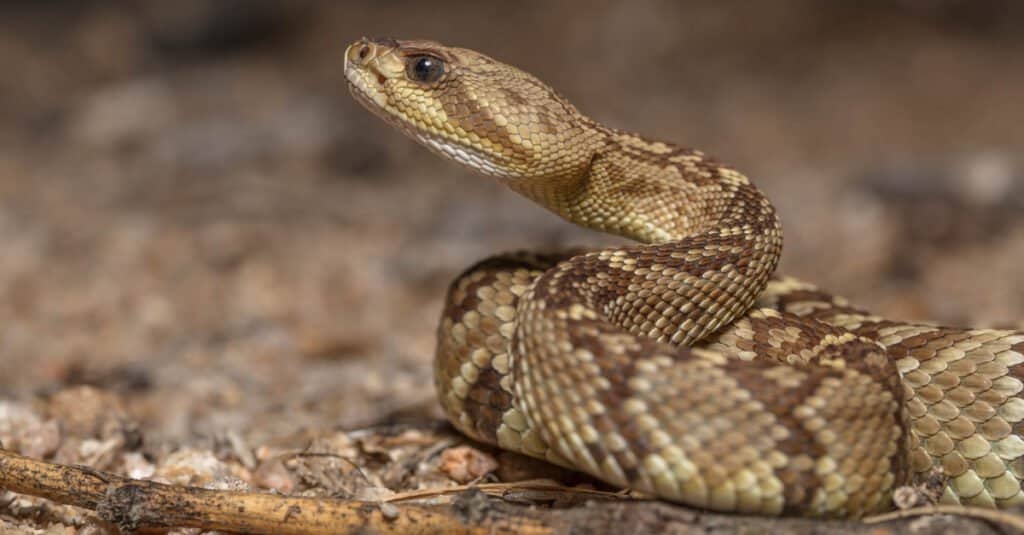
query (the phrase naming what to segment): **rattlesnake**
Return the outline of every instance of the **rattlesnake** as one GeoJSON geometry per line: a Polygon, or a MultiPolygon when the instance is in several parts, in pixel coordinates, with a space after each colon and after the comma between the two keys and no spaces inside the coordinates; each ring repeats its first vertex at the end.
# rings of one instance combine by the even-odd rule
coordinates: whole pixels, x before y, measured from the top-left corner
{"type": "Polygon", "coordinates": [[[435,367],[436,385],[444,410],[455,427],[472,438],[592,474],[605,481],[694,507],[745,513],[854,517],[891,508],[894,490],[940,472],[947,480],[942,501],[995,507],[1023,503],[1024,332],[960,329],[897,322],[874,316],[799,280],[772,275],[782,250],[782,229],[771,203],[743,174],[699,152],[599,125],[534,76],[473,51],[429,42],[386,39],[357,40],[345,52],[345,74],[352,94],[367,108],[438,154],[487,174],[573,223],[637,240],[638,246],[549,254],[517,253],[490,258],[469,269],[451,285],[441,321],[435,367]]]}

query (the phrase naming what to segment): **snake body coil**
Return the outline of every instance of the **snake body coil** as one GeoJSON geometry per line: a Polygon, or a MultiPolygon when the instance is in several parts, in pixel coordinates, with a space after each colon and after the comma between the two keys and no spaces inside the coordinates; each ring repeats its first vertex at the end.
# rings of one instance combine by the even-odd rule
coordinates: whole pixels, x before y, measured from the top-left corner
{"type": "Polygon", "coordinates": [[[942,500],[994,507],[1022,503],[1024,470],[1024,382],[1024,332],[956,329],[896,322],[874,316],[795,278],[772,278],[782,247],[781,227],[771,204],[745,176],[699,152],[608,128],[588,118],[535,77],[473,51],[421,40],[363,39],[348,47],[344,68],[352,93],[363,105],[435,152],[489,175],[573,223],[635,239],[642,245],[597,251],[544,255],[521,253],[490,258],[469,269],[452,284],[440,326],[435,376],[442,405],[456,428],[473,438],[589,473],[599,478],[692,506],[747,513],[855,517],[890,508],[894,490],[938,472],[949,479],[942,500]]]}

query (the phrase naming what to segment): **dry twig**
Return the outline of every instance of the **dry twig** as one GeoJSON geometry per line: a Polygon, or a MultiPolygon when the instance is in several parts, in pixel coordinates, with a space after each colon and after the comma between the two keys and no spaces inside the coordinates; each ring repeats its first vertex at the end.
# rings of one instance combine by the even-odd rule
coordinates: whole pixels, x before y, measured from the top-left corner
{"type": "Polygon", "coordinates": [[[262,493],[219,491],[193,487],[175,486],[103,473],[86,467],[61,465],[28,458],[0,449],[0,489],[41,497],[60,503],[95,510],[101,518],[127,531],[147,527],[193,527],[210,530],[258,533],[297,534],[345,533],[366,530],[378,533],[462,533],[466,534],[505,533],[547,534],[552,530],[538,520],[524,516],[508,515],[496,510],[486,515],[468,514],[454,506],[393,505],[343,500],[284,496],[262,493]]]}

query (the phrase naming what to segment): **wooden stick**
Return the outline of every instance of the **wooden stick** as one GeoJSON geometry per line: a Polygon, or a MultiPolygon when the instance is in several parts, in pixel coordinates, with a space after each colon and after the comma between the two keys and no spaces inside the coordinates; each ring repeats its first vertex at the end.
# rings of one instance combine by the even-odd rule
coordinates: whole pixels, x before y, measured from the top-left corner
{"type": "Polygon", "coordinates": [[[441,533],[470,534],[511,533],[546,534],[553,532],[550,527],[531,517],[506,514],[497,509],[484,516],[462,511],[456,506],[431,506],[382,504],[347,500],[281,496],[272,494],[209,490],[195,487],[176,486],[128,478],[83,467],[55,464],[29,458],[0,449],[0,488],[96,511],[100,517],[127,532],[141,528],[192,527],[211,530],[255,533],[306,534],[348,533],[357,532],[428,534],[441,533]]]}

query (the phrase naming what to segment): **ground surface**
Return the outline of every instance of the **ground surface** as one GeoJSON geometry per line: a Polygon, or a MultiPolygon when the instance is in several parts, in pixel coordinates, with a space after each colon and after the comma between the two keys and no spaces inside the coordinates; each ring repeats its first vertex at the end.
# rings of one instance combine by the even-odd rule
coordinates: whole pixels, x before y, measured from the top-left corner
{"type": "MultiPolygon", "coordinates": [[[[508,249],[614,242],[568,225],[487,180],[440,161],[373,118],[349,99],[340,71],[343,46],[362,35],[420,36],[475,48],[539,74],[598,120],[704,149],[747,172],[777,203],[788,234],[782,271],[807,278],[887,316],[959,324],[1024,326],[1024,73],[1024,10],[1014,2],[905,2],[851,6],[792,0],[756,6],[742,2],[432,3],[418,7],[395,2],[186,2],[5,2],[0,10],[0,443],[26,455],[181,482],[325,493],[368,499],[471,479],[492,467],[489,458],[450,448],[463,442],[444,425],[431,389],[433,331],[447,281],[477,258],[508,249]],[[330,453],[339,459],[302,458],[298,452],[330,453]]],[[[0,492],[0,528],[27,532],[82,523],[82,514],[21,499],[8,503],[0,492]]],[[[495,479],[516,477],[503,456],[495,479]]]]}

